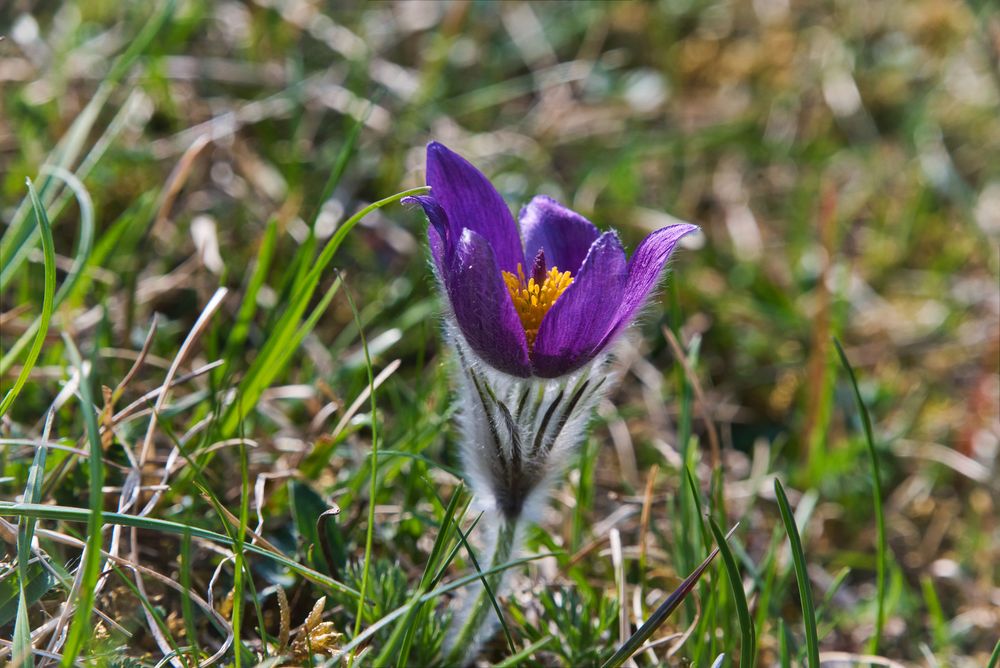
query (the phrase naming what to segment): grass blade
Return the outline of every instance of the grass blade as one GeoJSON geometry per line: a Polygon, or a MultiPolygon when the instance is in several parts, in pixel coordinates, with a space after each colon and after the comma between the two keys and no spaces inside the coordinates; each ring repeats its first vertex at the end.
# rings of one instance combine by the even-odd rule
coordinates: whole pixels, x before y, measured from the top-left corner
{"type": "MultiPolygon", "coordinates": [[[[208,540],[232,548],[235,542],[233,538],[213,531],[168,520],[110,512],[102,515],[104,523],[135,527],[183,536],[188,531],[192,537],[208,540]]],[[[83,522],[87,521],[89,514],[88,510],[64,506],[54,505],[14,503],[0,501],[0,516],[35,517],[33,518],[83,522]]],[[[294,572],[315,583],[354,597],[358,596],[358,592],[342,583],[303,565],[284,555],[261,547],[252,543],[245,543],[244,550],[269,559],[285,566],[294,572]]]]}
{"type": "MultiPolygon", "coordinates": [[[[272,333],[241,383],[238,392],[239,400],[230,405],[222,421],[221,433],[225,439],[236,433],[241,417],[238,410],[239,405],[255,406],[260,396],[273,379],[284,369],[298,345],[312,327],[299,324],[301,319],[319,283],[321,275],[348,234],[356,224],[371,212],[409,196],[425,192],[427,188],[421,187],[401,192],[378,201],[362,209],[342,224],[336,231],[310,267],[294,288],[287,308],[272,329],[272,333]]],[[[310,318],[310,324],[314,324],[323,311],[317,307],[310,318]]],[[[331,287],[324,304],[333,296],[331,287]]]]}
{"type": "MultiPolygon", "coordinates": [[[[144,610],[147,612],[159,631],[167,641],[171,648],[173,655],[178,656],[183,656],[166,621],[157,609],[149,599],[130,579],[116,564],[112,562],[110,568],[119,578],[125,586],[139,601],[144,610]]],[[[142,576],[137,573],[140,578],[142,576]]]]}
{"type": "Polygon", "coordinates": [[[920,580],[925,605],[930,619],[935,649],[940,652],[944,652],[949,642],[948,627],[940,601],[934,588],[933,580],[928,576],[922,576],[920,580]]]}
{"type": "Polygon", "coordinates": [[[254,266],[235,320],[225,345],[225,351],[222,356],[227,364],[214,375],[219,379],[226,375],[227,369],[243,346],[250,331],[250,324],[257,309],[257,298],[260,290],[264,283],[272,262],[276,245],[278,228],[277,221],[273,218],[268,224],[255,261],[254,266]]]}
{"type": "Polygon", "coordinates": [[[551,635],[548,635],[529,645],[522,650],[494,665],[493,668],[514,668],[519,665],[522,660],[528,658],[536,652],[550,643],[555,637],[551,635]]]}
{"type": "MultiPolygon", "coordinates": [[[[377,501],[378,463],[378,443],[376,391],[373,368],[366,337],[360,322],[357,308],[348,288],[345,292],[354,319],[358,327],[368,380],[371,417],[371,441],[369,494],[363,572],[354,631],[356,637],[360,632],[370,572],[375,520],[375,506],[377,501]]],[[[353,652],[348,662],[349,667],[353,665],[355,656],[353,652]]]]}
{"type": "MultiPolygon", "coordinates": [[[[18,524],[17,547],[18,595],[18,607],[13,636],[12,657],[12,665],[33,666],[32,646],[29,621],[27,614],[28,598],[26,591],[28,587],[30,555],[36,520],[32,518],[21,518],[18,524]]],[[[46,417],[45,425],[29,471],[23,499],[28,503],[35,503],[40,500],[45,469],[48,440],[54,413],[50,410],[46,417]]]]}
{"type": "Polygon", "coordinates": [[[248,524],[249,508],[249,487],[247,454],[245,443],[241,442],[239,448],[241,489],[240,502],[240,512],[238,524],[234,533],[234,575],[232,621],[234,636],[234,652],[235,666],[239,668],[242,664],[242,653],[241,634],[244,606],[243,593],[245,553],[244,549],[245,533],[248,524]]]}
{"type": "Polygon", "coordinates": [[[191,595],[192,587],[192,577],[193,567],[191,555],[191,535],[189,531],[182,536],[179,557],[179,576],[181,588],[182,615],[184,620],[186,636],[196,655],[200,653],[199,640],[195,625],[194,606],[191,595]]]}
{"type": "MultiPolygon", "coordinates": [[[[483,590],[491,605],[498,619],[509,649],[512,653],[516,650],[509,627],[498,602],[495,594],[486,577],[481,577],[483,590]]],[[[482,571],[471,545],[468,543],[468,537],[471,533],[472,529],[467,533],[462,531],[460,527],[456,527],[460,542],[465,549],[476,572],[482,571]]]]}
{"type": "Polygon", "coordinates": [[[719,550],[720,550],[733,593],[741,632],[741,648],[739,665],[743,668],[753,668],[756,659],[755,632],[738,567],[735,559],[719,526],[712,518],[708,517],[709,524],[719,550]]]}
{"type": "Polygon", "coordinates": [[[1000,663],[1000,640],[998,640],[994,648],[986,668],[997,668],[1000,663]]]}
{"type": "Polygon", "coordinates": [[[414,606],[410,610],[397,624],[373,664],[375,668],[385,668],[394,660],[400,665],[405,665],[408,658],[409,639],[415,628],[414,620],[421,607],[415,601],[433,585],[435,571],[439,570],[438,562],[443,558],[457,524],[453,519],[464,496],[464,488],[460,485],[453,494],[445,511],[439,531],[426,562],[417,593],[413,597],[414,606]],[[397,647],[402,644],[402,651],[397,654],[397,647]]]}
{"type": "MultiPolygon", "coordinates": [[[[79,156],[85,142],[99,116],[101,110],[110,97],[118,82],[129,70],[172,16],[176,0],[166,0],[134,38],[130,40],[126,49],[114,62],[109,72],[83,110],[78,114],[67,132],[46,158],[46,164],[51,168],[69,169],[79,156]]],[[[33,248],[37,240],[37,232],[25,226],[27,208],[23,200],[15,213],[12,221],[0,239],[0,285],[6,285],[33,248]]],[[[53,203],[56,194],[48,189],[53,181],[51,176],[41,181],[40,189],[45,203],[53,203]]],[[[81,166],[80,172],[88,171],[93,165],[89,155],[81,166]]],[[[97,154],[102,155],[108,144],[99,140],[102,148],[97,154]]],[[[83,178],[83,173],[78,173],[78,178],[83,178]]],[[[57,204],[56,216],[61,204],[57,204]]],[[[114,133],[109,126],[109,132],[114,133]]]]}
{"type": "Polygon", "coordinates": [[[442,595],[468,585],[480,579],[529,562],[562,554],[557,552],[546,552],[516,559],[492,567],[486,570],[462,577],[435,589],[421,596],[416,600],[407,603],[387,614],[341,648],[339,653],[331,659],[330,663],[334,664],[373,636],[383,628],[408,612],[412,607],[432,600],[442,595]]]}
{"type": "Polygon", "coordinates": [[[789,502],[779,479],[775,477],[774,482],[775,493],[791,548],[795,573],[799,591],[806,637],[807,661],[808,668],[819,668],[819,646],[814,605],[807,571],[806,562],[800,538],[789,502]]]}
{"type": "Polygon", "coordinates": [[[103,451],[92,395],[90,373],[85,367],[78,351],[70,338],[64,335],[67,351],[80,376],[79,383],[84,421],[90,446],[89,462],[89,509],[86,547],[80,567],[82,574],[78,601],[63,650],[62,666],[72,666],[75,658],[80,655],[84,640],[90,634],[90,622],[93,611],[96,584],[101,572],[102,556],[103,495],[102,491],[104,482],[103,451]]]}
{"type": "Polygon", "coordinates": [[[779,658],[781,668],[791,668],[791,658],[792,652],[790,634],[787,625],[783,619],[779,619],[778,627],[779,643],[779,658]]]}
{"type": "Polygon", "coordinates": [[[880,639],[884,625],[885,616],[887,554],[887,542],[884,513],[882,502],[882,490],[872,425],[870,415],[860,393],[853,369],[839,340],[834,337],[834,342],[842,364],[848,375],[862,423],[872,468],[873,488],[873,502],[876,518],[877,542],[877,608],[875,628],[869,647],[869,654],[877,654],[880,639]]]}
{"type": "Polygon", "coordinates": [[[44,263],[44,291],[41,316],[34,340],[20,372],[14,384],[0,402],[0,416],[3,416],[21,391],[39,356],[47,335],[53,310],[56,279],[56,270],[54,244],[51,229],[45,208],[41,203],[30,179],[25,180],[42,240],[44,263]]]}
{"type": "MultiPolygon", "coordinates": [[[[44,168],[43,172],[50,172],[55,176],[64,181],[75,194],[80,211],[80,226],[79,237],[73,263],[64,280],[54,295],[52,302],[52,310],[56,310],[73,290],[82,276],[92,251],[94,240],[94,209],[92,200],[84,185],[71,173],[62,168],[44,168]]],[[[34,320],[0,359],[0,374],[5,373],[28,343],[43,326],[44,313],[34,320]]],[[[37,196],[32,199],[32,205],[37,200],[37,196]]],[[[49,222],[50,234],[51,236],[51,226],[49,222]]]]}
{"type": "Polygon", "coordinates": [[[646,622],[603,664],[601,668],[616,668],[628,660],[668,617],[675,611],[698,582],[701,576],[719,552],[716,547],[701,563],[654,612],[646,622]]]}
{"type": "Polygon", "coordinates": [[[18,605],[11,649],[11,666],[33,668],[34,664],[30,631],[30,625],[27,615],[28,604],[22,583],[18,596],[18,605]]]}

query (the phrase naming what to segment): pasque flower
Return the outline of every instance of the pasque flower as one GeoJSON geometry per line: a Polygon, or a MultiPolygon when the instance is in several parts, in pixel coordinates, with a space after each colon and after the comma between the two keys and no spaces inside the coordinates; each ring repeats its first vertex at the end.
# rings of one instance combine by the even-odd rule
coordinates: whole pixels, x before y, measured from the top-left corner
{"type": "Polygon", "coordinates": [[[515,377],[560,378],[598,358],[634,319],[648,299],[679,239],[698,228],[689,224],[669,225],[646,236],[629,260],[615,231],[601,232],[585,218],[546,196],[537,196],[522,209],[518,226],[501,196],[483,174],[462,157],[434,141],[427,148],[427,179],[431,194],[409,198],[422,206],[429,220],[428,237],[436,269],[448,299],[457,327],[471,351],[490,367],[515,377]]]}
{"type": "Polygon", "coordinates": [[[489,600],[503,590],[505,565],[515,555],[526,525],[536,518],[548,491],[583,438],[593,409],[609,389],[610,365],[614,343],[646,303],[679,239],[698,228],[688,224],[669,225],[644,238],[629,260],[615,231],[602,233],[586,219],[548,197],[536,196],[521,212],[519,226],[488,179],[462,157],[434,141],[427,147],[427,180],[432,193],[403,200],[421,205],[429,220],[428,237],[436,273],[449,305],[444,318],[445,339],[456,350],[461,454],[465,473],[484,513],[482,522],[492,544],[489,575],[455,618],[459,623],[448,644],[446,664],[462,664],[471,659],[494,628],[489,600]]]}

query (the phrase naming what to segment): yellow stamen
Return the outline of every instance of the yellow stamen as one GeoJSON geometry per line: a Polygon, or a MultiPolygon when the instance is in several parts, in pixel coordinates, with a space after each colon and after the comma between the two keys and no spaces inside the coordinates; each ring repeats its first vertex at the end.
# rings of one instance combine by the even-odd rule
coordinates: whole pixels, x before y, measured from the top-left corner
{"type": "Polygon", "coordinates": [[[502,271],[502,275],[525,331],[529,349],[532,348],[543,318],[558,298],[574,281],[570,271],[560,272],[556,266],[549,270],[540,285],[534,278],[525,280],[522,264],[518,263],[516,276],[510,272],[502,271]]]}

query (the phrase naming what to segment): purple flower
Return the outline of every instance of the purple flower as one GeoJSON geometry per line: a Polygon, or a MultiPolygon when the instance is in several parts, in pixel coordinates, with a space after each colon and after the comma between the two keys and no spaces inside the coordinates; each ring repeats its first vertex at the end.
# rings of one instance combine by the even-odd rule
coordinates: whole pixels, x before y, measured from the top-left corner
{"type": "Polygon", "coordinates": [[[408,198],[422,206],[429,220],[428,235],[433,258],[458,327],[469,347],[487,364],[512,376],[554,378],[570,373],[597,357],[632,322],[656,285],[670,255],[681,237],[698,228],[691,224],[675,224],[648,234],[628,261],[616,232],[601,233],[591,222],[548,197],[536,196],[520,213],[520,229],[500,195],[483,174],[463,158],[435,141],[427,147],[427,179],[432,194],[408,198]]]}

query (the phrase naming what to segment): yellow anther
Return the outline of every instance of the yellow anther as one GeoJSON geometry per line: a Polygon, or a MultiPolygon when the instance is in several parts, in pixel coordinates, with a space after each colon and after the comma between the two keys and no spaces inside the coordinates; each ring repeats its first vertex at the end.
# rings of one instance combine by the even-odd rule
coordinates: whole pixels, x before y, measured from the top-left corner
{"type": "Polygon", "coordinates": [[[525,331],[529,349],[533,347],[542,319],[558,298],[574,282],[570,271],[560,272],[556,266],[549,270],[541,284],[537,283],[534,278],[525,280],[522,264],[518,263],[516,276],[510,272],[502,271],[502,275],[525,331]]]}

